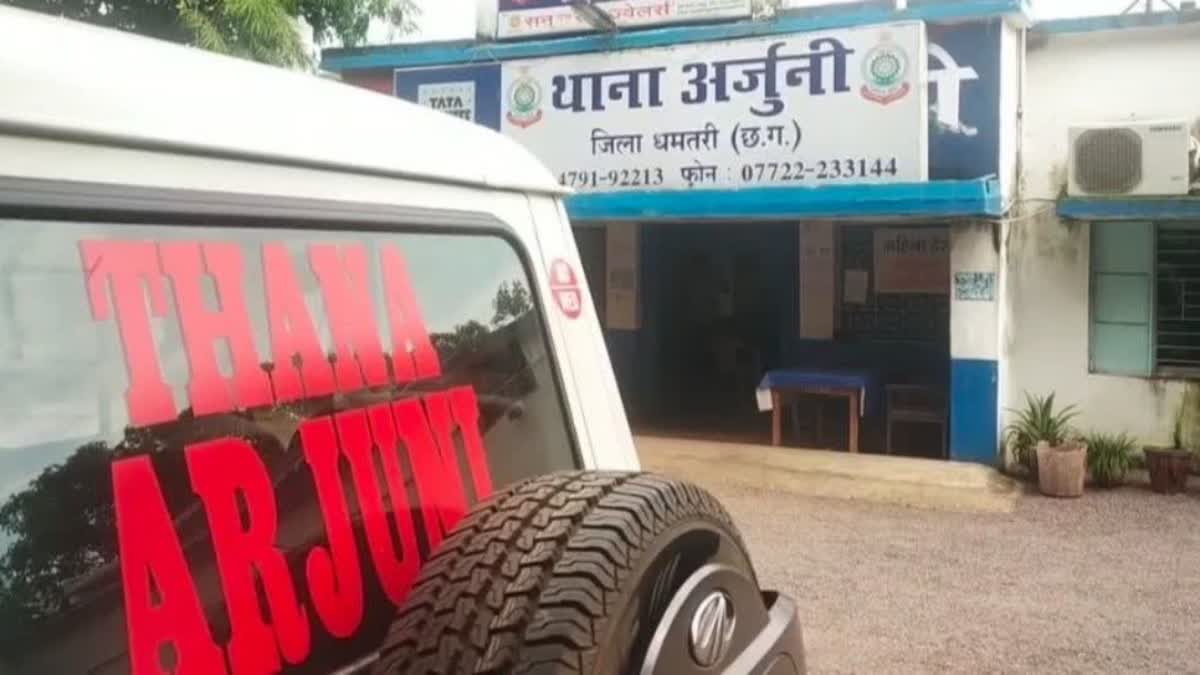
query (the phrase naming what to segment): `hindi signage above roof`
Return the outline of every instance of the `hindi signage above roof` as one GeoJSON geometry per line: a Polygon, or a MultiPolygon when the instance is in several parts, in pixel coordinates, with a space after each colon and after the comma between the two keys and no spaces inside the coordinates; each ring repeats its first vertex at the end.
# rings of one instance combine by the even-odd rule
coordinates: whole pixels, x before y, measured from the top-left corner
{"type": "MultiPolygon", "coordinates": [[[[751,0],[594,0],[594,5],[611,17],[618,27],[635,27],[727,19],[745,18],[751,16],[751,0]]],[[[590,31],[594,30],[570,4],[569,0],[499,0],[497,38],[504,39],[590,31]]]]}
{"type": "Polygon", "coordinates": [[[928,79],[924,24],[908,23],[610,53],[598,53],[508,62],[501,67],[501,129],[543,159],[568,187],[584,192],[690,189],[733,189],[750,187],[927,181],[928,177],[928,79]]]}

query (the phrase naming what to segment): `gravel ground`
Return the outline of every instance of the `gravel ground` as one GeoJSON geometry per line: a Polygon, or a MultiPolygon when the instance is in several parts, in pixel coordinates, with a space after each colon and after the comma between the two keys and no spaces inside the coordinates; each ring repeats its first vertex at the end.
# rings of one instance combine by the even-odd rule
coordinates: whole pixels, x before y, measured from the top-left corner
{"type": "Polygon", "coordinates": [[[1034,672],[1053,673],[1140,672],[1200,673],[1200,495],[1164,497],[1131,487],[1113,492],[1089,492],[1082,500],[1059,501],[1033,496],[1023,498],[1015,513],[999,515],[955,514],[758,492],[727,485],[707,485],[730,510],[748,542],[764,586],[790,593],[801,606],[811,673],[1034,672]]]}

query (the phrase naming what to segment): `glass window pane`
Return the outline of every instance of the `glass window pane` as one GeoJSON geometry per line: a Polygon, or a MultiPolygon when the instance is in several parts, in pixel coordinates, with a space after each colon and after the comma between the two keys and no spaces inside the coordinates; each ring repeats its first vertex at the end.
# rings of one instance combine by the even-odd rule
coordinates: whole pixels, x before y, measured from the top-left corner
{"type": "Polygon", "coordinates": [[[0,220],[0,671],[15,673],[129,673],[132,659],[204,661],[203,644],[228,651],[231,639],[264,639],[248,632],[256,620],[273,624],[264,653],[285,654],[283,672],[331,672],[376,648],[418,565],[467,508],[496,488],[530,475],[577,467],[560,391],[528,275],[509,241],[485,235],[160,226],[0,220]],[[195,638],[185,655],[160,648],[157,636],[195,638]]]}
{"type": "Polygon", "coordinates": [[[1154,226],[1146,222],[1097,222],[1092,225],[1093,253],[1092,263],[1094,272],[1121,273],[1149,273],[1151,269],[1154,226]]]}
{"type": "Polygon", "coordinates": [[[1094,324],[1092,335],[1092,355],[1094,370],[1107,373],[1141,375],[1148,375],[1150,370],[1149,356],[1151,348],[1149,340],[1150,334],[1147,326],[1137,326],[1114,324],[1094,324]]]}
{"type": "Polygon", "coordinates": [[[1096,274],[1094,285],[1094,320],[1103,323],[1126,323],[1147,324],[1150,320],[1150,301],[1149,278],[1145,275],[1128,275],[1096,274]]]}

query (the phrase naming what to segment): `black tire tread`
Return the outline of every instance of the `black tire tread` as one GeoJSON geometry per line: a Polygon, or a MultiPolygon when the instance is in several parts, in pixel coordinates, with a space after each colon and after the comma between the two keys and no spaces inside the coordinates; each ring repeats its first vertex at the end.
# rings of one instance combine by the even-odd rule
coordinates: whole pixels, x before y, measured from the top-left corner
{"type": "Polygon", "coordinates": [[[712,495],[690,484],[651,474],[608,472],[569,472],[537,477],[507,488],[482,503],[458,525],[426,564],[386,638],[374,671],[378,675],[473,675],[590,673],[607,619],[617,611],[625,578],[635,569],[639,553],[664,529],[686,517],[713,520],[743,545],[728,515],[712,495]]]}

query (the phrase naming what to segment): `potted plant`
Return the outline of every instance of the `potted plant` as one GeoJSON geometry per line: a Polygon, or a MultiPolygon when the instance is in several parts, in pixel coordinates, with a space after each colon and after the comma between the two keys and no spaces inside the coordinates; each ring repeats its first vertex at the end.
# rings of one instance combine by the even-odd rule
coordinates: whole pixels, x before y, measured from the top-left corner
{"type": "Polygon", "coordinates": [[[1087,446],[1081,439],[1065,438],[1058,444],[1043,440],[1037,445],[1038,481],[1039,491],[1045,496],[1065,498],[1077,498],[1083,495],[1087,471],[1087,446]]]}
{"type": "Polygon", "coordinates": [[[1177,494],[1185,491],[1192,461],[1191,452],[1183,447],[1184,408],[1182,404],[1176,415],[1173,431],[1172,448],[1145,447],[1146,464],[1150,479],[1151,488],[1154,492],[1162,494],[1177,494]]]}
{"type": "Polygon", "coordinates": [[[1104,488],[1116,487],[1124,483],[1125,477],[1133,464],[1134,439],[1127,434],[1093,433],[1086,437],[1088,470],[1095,485],[1104,488]]]}
{"type": "Polygon", "coordinates": [[[1039,480],[1038,444],[1045,441],[1050,447],[1061,447],[1071,434],[1071,421],[1077,414],[1076,406],[1068,406],[1056,412],[1054,405],[1056,395],[1052,393],[1044,397],[1036,396],[1025,393],[1026,405],[1022,410],[1009,410],[1018,416],[1005,430],[1005,442],[1012,452],[1017,463],[1025,468],[1031,480],[1039,480]]]}

